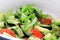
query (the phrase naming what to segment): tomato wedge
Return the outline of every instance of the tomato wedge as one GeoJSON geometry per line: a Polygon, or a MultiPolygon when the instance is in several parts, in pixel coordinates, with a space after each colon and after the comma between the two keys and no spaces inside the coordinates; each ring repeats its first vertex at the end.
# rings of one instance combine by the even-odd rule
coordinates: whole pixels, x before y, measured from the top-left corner
{"type": "Polygon", "coordinates": [[[45,36],[37,29],[32,29],[31,31],[33,35],[41,39],[45,36]]]}
{"type": "Polygon", "coordinates": [[[51,19],[45,19],[43,23],[49,25],[53,22],[52,21],[51,19]]]}
{"type": "Polygon", "coordinates": [[[16,35],[12,30],[8,29],[2,29],[1,31],[0,29],[0,34],[3,34],[5,32],[9,34],[14,37],[16,37],[16,35]]]}

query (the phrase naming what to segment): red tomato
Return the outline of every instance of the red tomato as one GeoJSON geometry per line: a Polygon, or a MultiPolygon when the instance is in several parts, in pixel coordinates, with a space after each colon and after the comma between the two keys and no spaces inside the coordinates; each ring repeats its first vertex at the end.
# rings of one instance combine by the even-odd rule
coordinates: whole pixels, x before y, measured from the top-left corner
{"type": "Polygon", "coordinates": [[[1,31],[0,29],[0,34],[3,34],[5,32],[9,34],[14,37],[16,37],[16,35],[12,30],[8,29],[2,29],[1,31]]]}
{"type": "Polygon", "coordinates": [[[33,35],[41,39],[45,36],[37,29],[32,29],[31,31],[33,35]]]}
{"type": "Polygon", "coordinates": [[[49,26],[52,22],[52,20],[50,19],[45,19],[43,23],[44,24],[48,24],[49,26]]]}

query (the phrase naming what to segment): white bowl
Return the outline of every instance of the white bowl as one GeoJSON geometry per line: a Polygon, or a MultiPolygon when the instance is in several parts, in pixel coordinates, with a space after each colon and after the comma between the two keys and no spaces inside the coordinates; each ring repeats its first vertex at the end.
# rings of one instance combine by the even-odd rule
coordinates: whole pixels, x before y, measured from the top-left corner
{"type": "Polygon", "coordinates": [[[53,16],[53,17],[60,18],[60,0],[0,0],[0,12],[2,12],[3,13],[12,8],[14,12],[20,7],[28,4],[35,4],[36,7],[38,7],[43,10],[44,13],[47,13],[53,16]]]}

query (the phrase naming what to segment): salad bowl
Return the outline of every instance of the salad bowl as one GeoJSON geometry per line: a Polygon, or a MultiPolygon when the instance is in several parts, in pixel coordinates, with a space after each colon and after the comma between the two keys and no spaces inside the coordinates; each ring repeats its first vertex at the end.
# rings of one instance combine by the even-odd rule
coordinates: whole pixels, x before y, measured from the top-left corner
{"type": "Polygon", "coordinates": [[[0,19],[1,17],[0,22],[0,28],[1,26],[0,33],[0,40],[28,40],[26,39],[31,40],[45,40],[43,39],[48,40],[50,40],[48,39],[53,40],[60,40],[60,30],[57,29],[60,29],[60,0],[0,0],[0,19]],[[52,39],[51,37],[52,35],[52,39]],[[7,27],[4,27],[5,26],[7,27]],[[8,30],[10,31],[7,31],[8,30]],[[18,35],[15,35],[16,34],[18,35]]]}

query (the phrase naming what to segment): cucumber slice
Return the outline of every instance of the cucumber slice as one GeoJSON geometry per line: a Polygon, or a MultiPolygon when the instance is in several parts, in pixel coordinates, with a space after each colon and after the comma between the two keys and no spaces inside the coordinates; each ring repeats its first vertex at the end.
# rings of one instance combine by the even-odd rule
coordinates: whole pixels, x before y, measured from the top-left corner
{"type": "Polygon", "coordinates": [[[4,25],[4,22],[0,22],[0,28],[6,27],[4,25]]]}
{"type": "Polygon", "coordinates": [[[42,39],[32,36],[31,36],[27,39],[30,40],[40,40],[42,39]]]}
{"type": "Polygon", "coordinates": [[[57,37],[54,35],[50,33],[48,33],[48,34],[44,36],[44,40],[57,40],[57,37]]]}
{"type": "Polygon", "coordinates": [[[0,13],[0,21],[4,21],[4,14],[2,13],[0,13]]]}
{"type": "Polygon", "coordinates": [[[7,20],[8,23],[18,25],[16,24],[21,23],[17,20],[7,20]]]}
{"type": "Polygon", "coordinates": [[[60,40],[60,36],[59,38],[56,40],[60,40]]]}
{"type": "Polygon", "coordinates": [[[53,24],[58,25],[60,25],[60,18],[56,19],[55,18],[53,24]]]}
{"type": "Polygon", "coordinates": [[[48,33],[50,33],[50,31],[48,29],[40,27],[41,26],[37,25],[34,27],[40,31],[45,35],[48,33]]]}
{"type": "Polygon", "coordinates": [[[20,38],[22,38],[24,35],[21,28],[18,26],[14,26],[14,29],[17,33],[20,38]]]}

